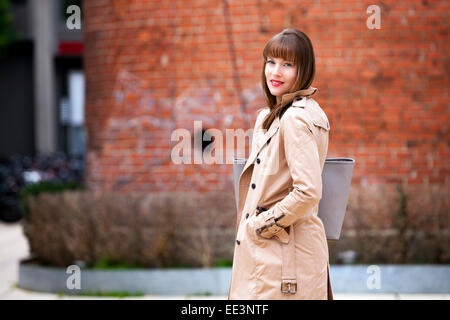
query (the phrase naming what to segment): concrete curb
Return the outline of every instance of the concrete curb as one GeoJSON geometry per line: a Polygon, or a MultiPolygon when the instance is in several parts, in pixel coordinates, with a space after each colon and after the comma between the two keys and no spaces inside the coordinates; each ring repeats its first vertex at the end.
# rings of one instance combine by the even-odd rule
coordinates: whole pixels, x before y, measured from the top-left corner
{"type": "Polygon", "coordinates": [[[19,279],[18,284],[19,288],[43,292],[76,294],[90,292],[120,292],[139,293],[157,295],[227,295],[231,274],[231,268],[199,269],[157,269],[145,270],[141,269],[131,270],[108,270],[80,269],[80,289],[69,289],[66,282],[75,273],[71,272],[67,273],[65,268],[46,267],[21,263],[19,267],[19,279]]]}
{"type": "MultiPolygon", "coordinates": [[[[80,289],[68,289],[67,283],[69,278],[73,276],[72,272],[67,273],[65,268],[47,267],[20,262],[18,288],[44,292],[76,294],[90,292],[116,292],[121,291],[154,295],[211,295],[216,296],[227,295],[231,276],[231,268],[195,269],[158,269],[108,270],[80,269],[80,289]]],[[[376,293],[393,294],[403,293],[410,294],[422,293],[431,294],[450,293],[450,265],[341,265],[329,267],[333,293],[372,294],[376,293]]]]}
{"type": "Polygon", "coordinates": [[[340,293],[360,293],[364,294],[383,293],[405,293],[409,294],[424,293],[450,293],[450,265],[340,265],[338,266],[330,266],[330,275],[333,291],[340,293]]]}

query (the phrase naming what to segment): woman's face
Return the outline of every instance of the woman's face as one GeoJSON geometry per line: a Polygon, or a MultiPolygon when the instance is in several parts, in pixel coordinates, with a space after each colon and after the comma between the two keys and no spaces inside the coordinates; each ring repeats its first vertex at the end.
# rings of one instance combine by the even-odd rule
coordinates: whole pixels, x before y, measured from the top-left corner
{"type": "Polygon", "coordinates": [[[265,68],[265,72],[266,82],[268,87],[270,91],[273,96],[280,96],[288,92],[293,85],[296,79],[297,72],[297,68],[292,61],[287,61],[280,58],[276,58],[268,57],[266,63],[265,68]]]}

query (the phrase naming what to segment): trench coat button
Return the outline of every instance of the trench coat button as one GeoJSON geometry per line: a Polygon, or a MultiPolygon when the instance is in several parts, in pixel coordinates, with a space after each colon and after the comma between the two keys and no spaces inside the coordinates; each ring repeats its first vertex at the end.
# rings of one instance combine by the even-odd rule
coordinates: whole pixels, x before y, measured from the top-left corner
{"type": "Polygon", "coordinates": [[[261,163],[260,162],[260,159],[258,157],[256,160],[257,164],[261,163]]]}
{"type": "Polygon", "coordinates": [[[246,219],[248,219],[249,215],[249,213],[246,214],[246,219]]]}
{"type": "Polygon", "coordinates": [[[237,245],[240,245],[240,240],[236,240],[237,245]]]}
{"type": "Polygon", "coordinates": [[[253,182],[251,186],[253,190],[254,188],[255,190],[256,186],[253,182]]]}

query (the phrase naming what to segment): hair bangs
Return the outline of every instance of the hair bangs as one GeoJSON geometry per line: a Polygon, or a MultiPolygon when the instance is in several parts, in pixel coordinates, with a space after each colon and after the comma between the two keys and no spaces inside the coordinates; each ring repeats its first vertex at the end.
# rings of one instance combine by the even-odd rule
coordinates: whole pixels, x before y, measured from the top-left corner
{"type": "Polygon", "coordinates": [[[276,58],[280,58],[286,61],[292,62],[296,65],[298,65],[298,55],[296,52],[298,49],[296,45],[295,39],[292,39],[292,37],[285,35],[280,35],[277,37],[275,37],[268,42],[263,51],[264,60],[269,57],[276,58]]]}

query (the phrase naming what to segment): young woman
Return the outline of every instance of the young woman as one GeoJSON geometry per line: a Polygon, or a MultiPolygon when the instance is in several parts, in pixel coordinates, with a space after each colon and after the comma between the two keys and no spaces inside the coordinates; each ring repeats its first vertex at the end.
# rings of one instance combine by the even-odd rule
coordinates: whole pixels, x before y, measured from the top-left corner
{"type": "Polygon", "coordinates": [[[329,279],[329,255],[324,226],[318,216],[318,205],[322,195],[322,183],[321,176],[328,148],[329,123],[327,117],[316,101],[310,97],[318,90],[311,86],[315,73],[315,59],[312,44],[307,35],[297,29],[286,29],[269,40],[263,51],[262,85],[267,107],[258,110],[249,158],[240,176],[236,238],[229,299],[333,299],[329,279]]]}

